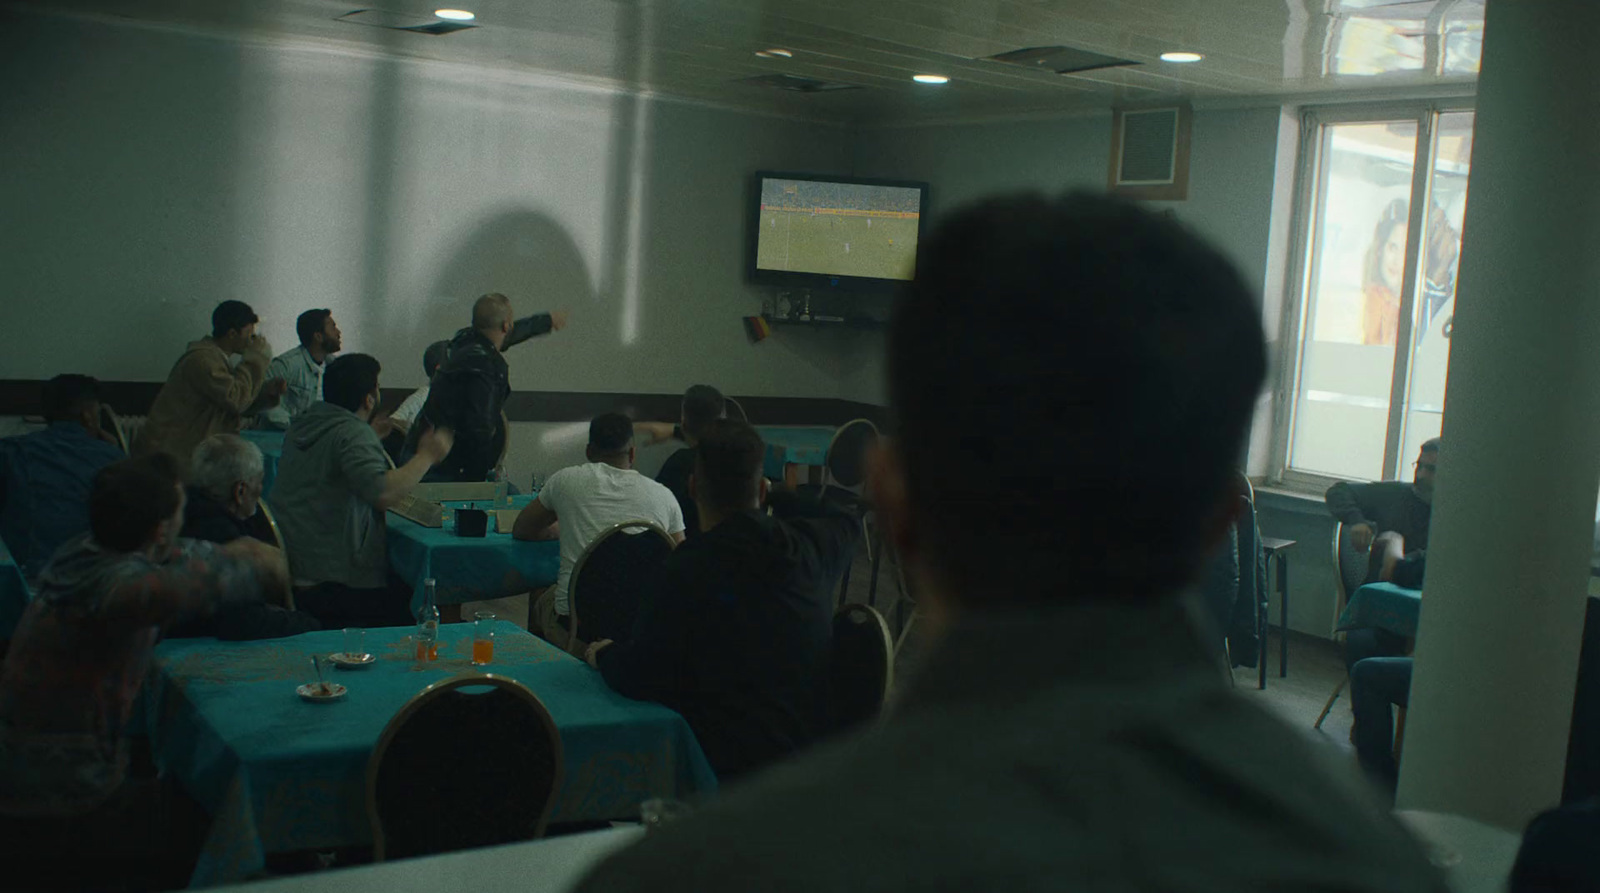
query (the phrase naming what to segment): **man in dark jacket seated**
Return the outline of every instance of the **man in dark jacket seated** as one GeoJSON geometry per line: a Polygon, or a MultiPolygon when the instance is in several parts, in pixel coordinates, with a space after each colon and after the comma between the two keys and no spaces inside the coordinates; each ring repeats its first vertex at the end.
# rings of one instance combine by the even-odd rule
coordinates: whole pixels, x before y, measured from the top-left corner
{"type": "Polygon", "coordinates": [[[426,481],[483,481],[497,462],[508,437],[501,411],[510,392],[508,365],[502,354],[507,349],[533,337],[562,329],[566,325],[567,311],[533,315],[516,321],[510,299],[499,293],[484,294],[474,303],[471,327],[459,330],[449,344],[447,357],[431,379],[429,394],[420,415],[428,424],[412,424],[398,464],[403,464],[415,454],[419,437],[429,428],[452,429],[456,440],[450,454],[427,473],[426,481]]]}
{"type": "Polygon", "coordinates": [[[602,673],[608,685],[626,697],[659,702],[681,713],[692,727],[709,762],[723,783],[795,753],[820,735],[826,701],[834,590],[860,529],[856,518],[803,502],[791,493],[772,492],[773,518],[760,509],[768,487],[761,473],[765,448],[760,436],[744,421],[716,419],[699,431],[694,472],[688,486],[697,504],[701,535],[686,541],[666,561],[659,590],[646,599],[627,643],[601,640],[590,645],[585,658],[602,673]]]}
{"type": "MultiPolygon", "coordinates": [[[[258,514],[263,477],[263,458],[256,445],[235,434],[212,435],[197,446],[191,464],[184,522],[179,536],[221,544],[254,535],[251,522],[258,514]]],[[[228,640],[248,640],[288,636],[321,629],[321,625],[309,615],[276,604],[253,602],[222,608],[208,618],[181,623],[166,634],[167,638],[211,636],[228,640]]]]}

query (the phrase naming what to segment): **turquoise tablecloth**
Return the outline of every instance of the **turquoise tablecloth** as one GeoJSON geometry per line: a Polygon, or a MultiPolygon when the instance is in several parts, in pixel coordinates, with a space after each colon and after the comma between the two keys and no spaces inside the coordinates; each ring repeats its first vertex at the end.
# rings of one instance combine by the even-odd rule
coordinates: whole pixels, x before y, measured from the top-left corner
{"type": "MultiPolygon", "coordinates": [[[[158,646],[145,693],[152,748],[159,767],[170,773],[212,814],[213,824],[191,884],[195,886],[241,881],[262,868],[265,853],[369,844],[370,831],[364,803],[366,765],[383,727],[410,698],[435,681],[476,670],[469,663],[471,624],[450,624],[441,628],[439,660],[419,667],[413,660],[407,629],[368,629],[366,647],[380,657],[375,666],[351,671],[329,670],[350,692],[339,702],[313,705],[296,697],[295,686],[314,679],[308,656],[342,650],[342,631],[329,631],[251,643],[221,643],[211,639],[171,640],[158,646]]],[[[556,823],[636,817],[639,802],[652,797],[687,797],[714,791],[717,783],[687,723],[673,710],[617,696],[591,668],[512,624],[499,621],[494,663],[487,669],[525,684],[543,700],[561,734],[567,772],[552,815],[556,823]]],[[[453,757],[441,754],[437,771],[448,774],[453,757]]]]}
{"type": "MultiPolygon", "coordinates": [[[[555,583],[560,566],[558,541],[518,542],[508,534],[493,533],[493,517],[490,518],[490,532],[483,538],[458,537],[450,517],[442,528],[426,528],[391,512],[387,514],[389,563],[393,570],[413,588],[413,612],[421,606],[424,580],[431,576],[437,580],[437,603],[448,605],[510,596],[555,583]]],[[[490,502],[451,502],[443,503],[450,510],[467,506],[488,507],[490,502]]],[[[513,507],[521,508],[533,499],[532,494],[512,497],[513,507]]]]}
{"type": "Polygon", "coordinates": [[[1412,639],[1417,635],[1422,597],[1422,591],[1403,588],[1390,583],[1376,583],[1363,586],[1356,590],[1338,620],[1337,630],[1370,628],[1381,629],[1412,639]]]}
{"type": "Polygon", "coordinates": [[[0,540],[0,639],[9,639],[21,617],[29,599],[29,591],[19,565],[4,543],[0,540]]]}
{"type": "Polygon", "coordinates": [[[837,429],[826,427],[804,427],[798,428],[762,427],[757,429],[766,443],[764,474],[770,479],[783,480],[785,476],[785,466],[792,464],[796,465],[821,466],[825,464],[826,452],[837,429]]]}
{"type": "Polygon", "coordinates": [[[278,466],[282,456],[285,432],[253,429],[240,431],[241,436],[258,446],[263,455],[263,496],[270,493],[278,471],[278,466]]]}

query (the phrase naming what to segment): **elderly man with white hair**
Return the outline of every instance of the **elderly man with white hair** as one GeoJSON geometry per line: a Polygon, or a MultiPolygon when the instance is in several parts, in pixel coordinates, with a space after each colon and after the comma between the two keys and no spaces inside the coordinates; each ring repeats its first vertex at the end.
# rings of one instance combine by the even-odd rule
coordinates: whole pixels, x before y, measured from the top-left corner
{"type": "MultiPolygon", "coordinates": [[[[223,544],[253,535],[248,521],[258,512],[263,482],[263,459],[258,447],[238,435],[225,433],[209,436],[196,446],[190,464],[182,537],[223,544]]],[[[168,638],[212,636],[222,639],[243,640],[282,637],[322,628],[310,615],[294,610],[285,590],[284,604],[250,603],[220,609],[212,618],[189,622],[165,633],[168,638]]]]}

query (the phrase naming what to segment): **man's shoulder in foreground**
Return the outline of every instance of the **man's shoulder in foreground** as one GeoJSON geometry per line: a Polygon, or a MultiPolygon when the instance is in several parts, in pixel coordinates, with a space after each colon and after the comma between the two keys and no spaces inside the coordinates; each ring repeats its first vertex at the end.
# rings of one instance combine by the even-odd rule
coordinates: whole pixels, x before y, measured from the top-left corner
{"type": "Polygon", "coordinates": [[[1441,882],[1415,845],[1344,767],[1329,764],[1308,740],[1198,671],[1158,684],[1132,684],[1118,676],[1045,685],[1024,693],[1002,684],[985,696],[954,695],[908,696],[905,709],[876,732],[826,747],[734,790],[684,824],[668,828],[601,865],[580,888],[584,891],[1022,889],[1071,889],[1443,891],[1441,882]]]}

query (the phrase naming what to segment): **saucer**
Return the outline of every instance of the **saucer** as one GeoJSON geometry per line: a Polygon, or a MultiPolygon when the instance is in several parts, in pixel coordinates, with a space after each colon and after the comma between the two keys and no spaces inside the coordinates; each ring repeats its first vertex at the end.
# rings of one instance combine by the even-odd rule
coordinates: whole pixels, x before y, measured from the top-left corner
{"type": "Polygon", "coordinates": [[[351,669],[369,666],[375,663],[375,655],[369,653],[357,656],[353,656],[343,652],[337,652],[329,655],[328,661],[341,668],[351,669]]]}
{"type": "Polygon", "coordinates": [[[346,686],[336,683],[327,683],[323,686],[316,683],[306,683],[297,687],[296,692],[304,700],[315,702],[329,702],[339,700],[347,694],[346,686]]]}

